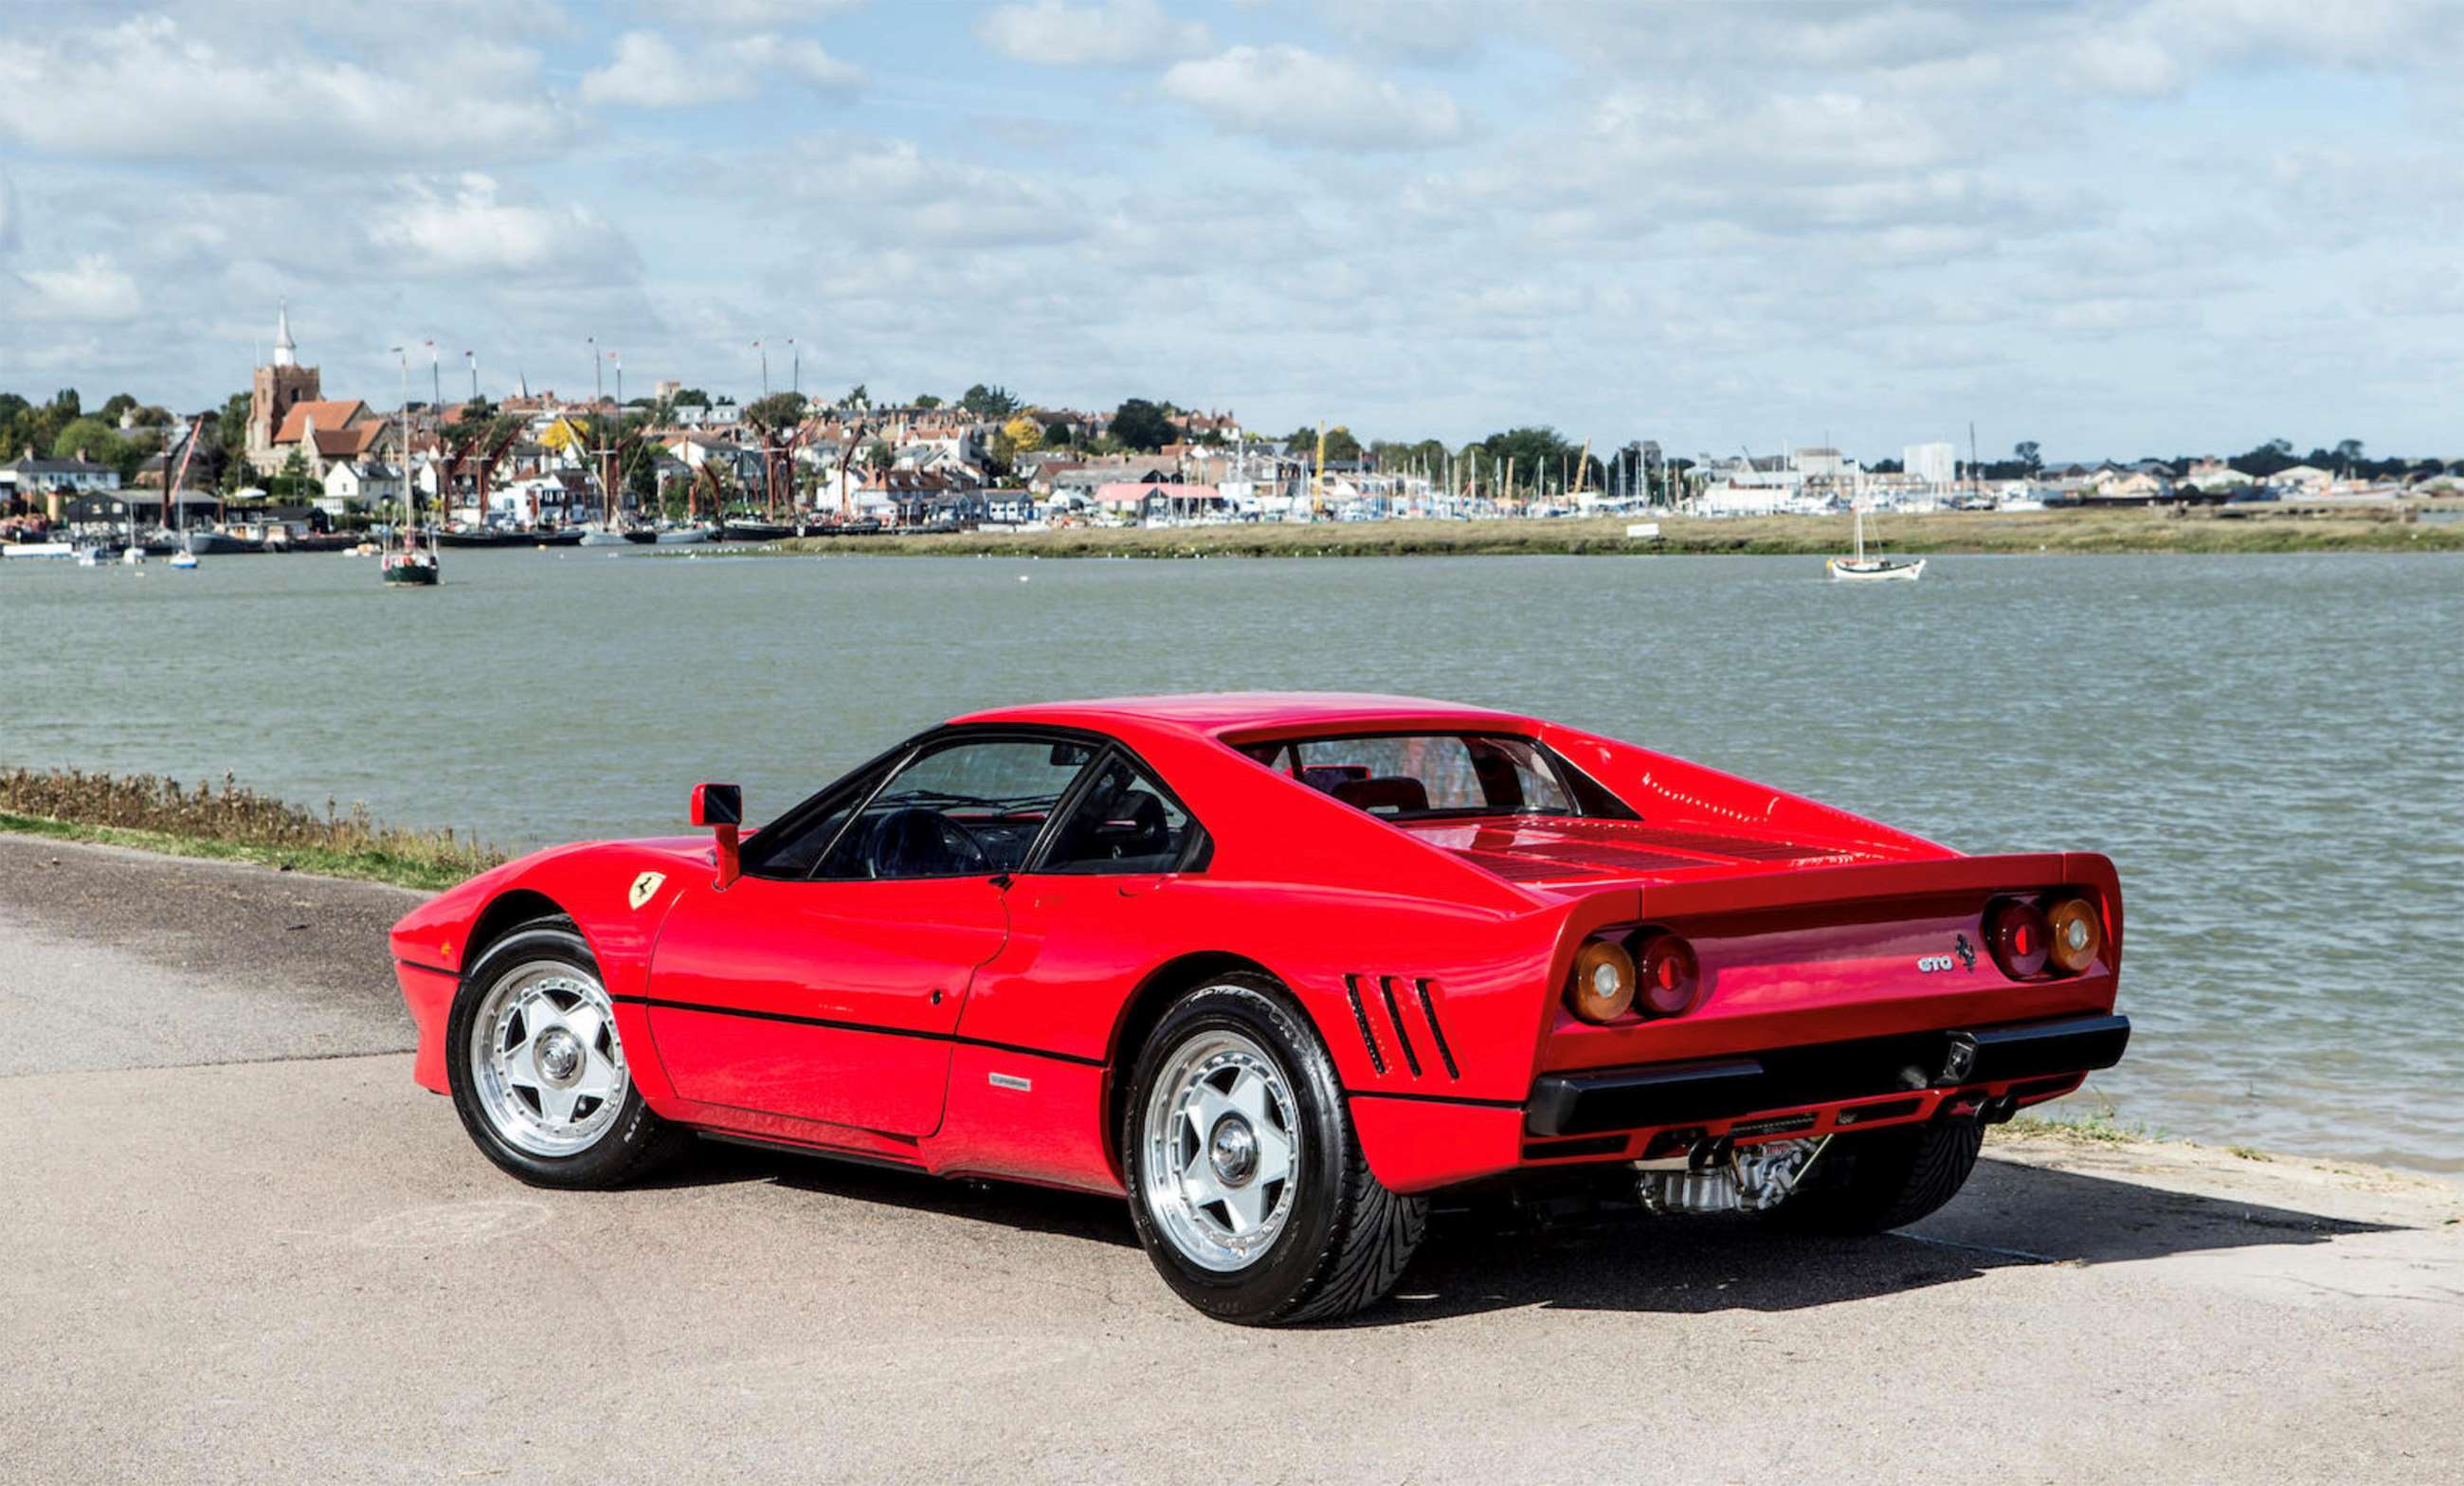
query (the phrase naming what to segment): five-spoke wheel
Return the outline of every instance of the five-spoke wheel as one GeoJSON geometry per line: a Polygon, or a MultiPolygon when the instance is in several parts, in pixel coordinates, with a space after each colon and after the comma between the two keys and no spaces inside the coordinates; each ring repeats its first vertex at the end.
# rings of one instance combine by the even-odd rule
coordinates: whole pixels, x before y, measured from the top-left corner
{"type": "Polygon", "coordinates": [[[1426,1201],[1389,1191],[1370,1171],[1355,1138],[1339,1079],[1323,1043],[1287,990],[1264,974],[1226,973],[1181,995],[1143,1038],[1125,1106],[1121,1141],[1135,1224],[1155,1268],[1178,1294],[1210,1316],[1244,1323],[1273,1324],[1331,1319],[1369,1305],[1388,1294],[1421,1239],[1426,1201]]]}
{"type": "Polygon", "coordinates": [[[1148,1206],[1167,1240],[1189,1261],[1212,1272],[1243,1269],[1270,1247],[1289,1217],[1299,1160],[1297,1123],[1287,1074],[1257,1041],[1235,1031],[1200,1035],[1180,1044],[1150,1090],[1144,1121],[1146,1159],[1142,1165],[1148,1206]]]}
{"type": "Polygon", "coordinates": [[[630,1077],[616,1012],[587,944],[567,920],[550,917],[520,925],[490,944],[467,969],[453,1004],[446,1044],[448,1081],[467,1130],[491,1160],[527,1181],[551,1187],[612,1187],[638,1174],[687,1138],[646,1107],[630,1077]]]}

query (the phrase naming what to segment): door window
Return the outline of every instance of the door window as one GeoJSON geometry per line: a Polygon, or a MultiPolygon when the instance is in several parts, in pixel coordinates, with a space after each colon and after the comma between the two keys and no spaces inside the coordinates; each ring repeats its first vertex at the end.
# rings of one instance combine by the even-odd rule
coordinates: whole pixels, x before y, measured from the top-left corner
{"type": "Polygon", "coordinates": [[[920,754],[893,776],[837,834],[816,876],[833,880],[887,880],[999,874],[1018,870],[1064,794],[1095,754],[1089,744],[1047,739],[990,739],[951,741],[920,754]]]}
{"type": "Polygon", "coordinates": [[[1190,836],[1190,818],[1142,772],[1117,753],[1109,755],[1063,822],[1042,870],[1058,873],[1160,873],[1177,868],[1190,836]]]}

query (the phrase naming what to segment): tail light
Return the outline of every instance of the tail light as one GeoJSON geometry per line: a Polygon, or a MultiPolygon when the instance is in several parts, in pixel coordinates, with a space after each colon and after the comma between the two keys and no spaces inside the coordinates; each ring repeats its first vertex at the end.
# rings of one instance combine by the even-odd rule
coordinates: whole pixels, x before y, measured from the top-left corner
{"type": "Polygon", "coordinates": [[[2103,950],[2103,931],[2101,917],[2092,902],[2080,896],[2065,896],[2055,902],[2046,913],[2050,960],[2061,972],[2074,975],[2091,967],[2103,950]]]}
{"type": "Polygon", "coordinates": [[[1650,1014],[1664,1016],[1681,1015],[1692,1007],[1700,979],[1696,958],[1688,943],[1679,935],[1663,933],[1653,937],[1642,949],[1639,999],[1650,1014]]]}
{"type": "Polygon", "coordinates": [[[1991,909],[1985,928],[1991,955],[2005,974],[2013,979],[2032,979],[2044,973],[2051,954],[2052,931],[2046,914],[2031,904],[2008,900],[1991,909]]]}
{"type": "Polygon", "coordinates": [[[1577,953],[1567,999],[1570,1010],[1579,1018],[1595,1023],[1611,1022],[1630,1011],[1636,995],[1636,965],[1631,955],[1615,940],[1596,939],[1587,942],[1577,953]]]}

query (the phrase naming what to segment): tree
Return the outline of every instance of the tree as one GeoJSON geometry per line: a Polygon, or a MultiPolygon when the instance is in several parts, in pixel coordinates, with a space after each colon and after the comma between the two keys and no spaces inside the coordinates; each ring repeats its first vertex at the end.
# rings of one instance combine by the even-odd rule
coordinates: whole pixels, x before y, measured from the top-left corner
{"type": "Polygon", "coordinates": [[[1042,436],[1041,444],[1045,447],[1074,447],[1076,440],[1075,430],[1068,419],[1057,414],[1041,421],[1042,436]]]}
{"type": "Polygon", "coordinates": [[[857,383],[836,403],[836,407],[842,410],[868,409],[872,405],[867,385],[863,383],[857,383]]]}
{"type": "Polygon", "coordinates": [[[56,433],[51,443],[51,456],[55,459],[83,458],[99,464],[117,465],[125,449],[125,444],[116,430],[99,418],[86,417],[72,421],[56,433]]]}
{"type": "Polygon", "coordinates": [[[959,400],[958,407],[979,417],[990,419],[1004,419],[1020,409],[1020,402],[1003,387],[978,383],[968,388],[959,400]]]}
{"type": "Polygon", "coordinates": [[[697,388],[682,388],[669,400],[673,406],[693,406],[706,408],[712,405],[712,399],[704,390],[697,388]]]}
{"type": "Polygon", "coordinates": [[[2365,446],[2363,440],[2348,438],[2339,442],[2334,448],[2334,456],[2341,465],[2348,469],[2365,461],[2365,446]]]}
{"type": "Polygon", "coordinates": [[[1110,422],[1109,435],[1124,447],[1143,452],[1154,452],[1177,438],[1177,431],[1161,408],[1149,400],[1133,398],[1120,404],[1110,422]]]}
{"type": "Polygon", "coordinates": [[[793,428],[802,421],[805,410],[805,398],[789,390],[759,399],[742,407],[740,420],[765,434],[793,428]]]}
{"type": "Polygon", "coordinates": [[[927,393],[917,395],[913,401],[913,405],[925,410],[936,409],[944,405],[944,400],[936,395],[927,393]]]}
{"type": "Polygon", "coordinates": [[[1041,448],[1044,437],[1044,426],[1031,417],[1022,415],[1009,421],[1002,428],[1002,434],[1008,441],[1013,454],[1032,452],[1041,448]]]}
{"type": "Polygon", "coordinates": [[[2033,476],[2043,469],[2039,443],[2030,440],[2017,443],[2013,449],[2015,458],[2029,475],[2033,476]]]}

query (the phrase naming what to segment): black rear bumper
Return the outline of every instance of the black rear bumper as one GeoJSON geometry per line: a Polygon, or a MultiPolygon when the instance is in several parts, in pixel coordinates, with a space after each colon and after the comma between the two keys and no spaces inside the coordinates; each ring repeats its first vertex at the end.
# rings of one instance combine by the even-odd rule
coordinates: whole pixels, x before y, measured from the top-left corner
{"type": "Polygon", "coordinates": [[[1548,1075],[1536,1080],[1527,1108],[1526,1131],[1534,1136],[1567,1136],[1718,1119],[1916,1089],[1963,1086],[2100,1070],[2119,1062],[2131,1032],[2127,1017],[2105,1014],[1771,1050],[1734,1057],[1548,1075]]]}

